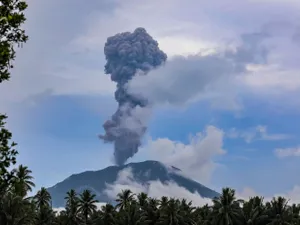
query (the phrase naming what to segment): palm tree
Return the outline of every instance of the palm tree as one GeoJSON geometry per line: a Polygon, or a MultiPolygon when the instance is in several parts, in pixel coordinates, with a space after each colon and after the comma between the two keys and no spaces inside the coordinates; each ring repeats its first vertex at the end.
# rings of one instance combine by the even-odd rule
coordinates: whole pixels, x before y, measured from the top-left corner
{"type": "Polygon", "coordinates": [[[186,224],[195,224],[195,222],[193,218],[192,217],[192,213],[195,209],[196,208],[192,206],[192,201],[187,202],[187,200],[186,199],[182,199],[180,203],[179,203],[181,214],[183,217],[186,224]]]}
{"type": "Polygon", "coordinates": [[[149,198],[148,201],[148,202],[141,215],[141,221],[143,221],[143,224],[152,225],[154,225],[158,223],[160,216],[160,211],[158,208],[159,202],[158,200],[153,198],[149,198]]]}
{"type": "Polygon", "coordinates": [[[293,215],[289,209],[288,204],[288,200],[282,197],[278,197],[276,198],[274,197],[268,206],[268,215],[270,219],[270,220],[268,224],[271,225],[285,225],[292,224],[293,215]]]}
{"type": "Polygon", "coordinates": [[[70,207],[70,206],[78,204],[79,200],[79,199],[75,190],[73,189],[72,189],[66,193],[67,196],[65,197],[66,203],[66,207],[70,207]]]}
{"type": "Polygon", "coordinates": [[[43,208],[37,212],[37,216],[36,219],[37,225],[51,225],[55,222],[56,218],[56,213],[52,208],[48,207],[45,207],[43,208]]]}
{"type": "Polygon", "coordinates": [[[300,224],[300,206],[299,204],[295,205],[297,204],[293,204],[291,207],[292,219],[293,224],[300,224]]]}
{"type": "Polygon", "coordinates": [[[107,225],[112,225],[116,224],[116,212],[114,208],[111,204],[106,204],[104,207],[103,205],[101,209],[101,213],[99,217],[99,218],[102,223],[100,224],[107,225]]]}
{"type": "Polygon", "coordinates": [[[71,190],[67,192],[67,196],[65,197],[66,203],[65,209],[66,207],[67,224],[74,225],[79,223],[79,218],[78,214],[79,206],[79,199],[77,195],[77,194],[74,189],[71,189],[71,190]]]}
{"type": "Polygon", "coordinates": [[[180,202],[172,198],[168,201],[168,202],[166,206],[162,208],[161,216],[159,220],[159,224],[178,225],[186,224],[184,222],[184,220],[183,215],[180,208],[180,202]]]}
{"type": "Polygon", "coordinates": [[[33,177],[31,175],[32,171],[28,169],[28,167],[27,166],[19,165],[19,166],[15,171],[15,175],[13,184],[13,188],[16,194],[17,194],[22,197],[25,197],[27,193],[28,192],[32,191],[32,187],[35,187],[35,185],[32,180],[33,180],[33,177]]]}
{"type": "Polygon", "coordinates": [[[196,208],[192,206],[192,201],[187,202],[187,201],[186,199],[182,199],[180,203],[180,208],[181,206],[182,210],[188,213],[190,213],[196,208]]]}
{"type": "Polygon", "coordinates": [[[148,198],[148,195],[147,194],[142,192],[143,193],[139,193],[137,196],[137,200],[140,207],[143,208],[146,206],[148,198]]]}
{"type": "Polygon", "coordinates": [[[240,206],[241,201],[236,199],[234,190],[229,188],[223,188],[222,191],[222,195],[217,198],[213,199],[213,209],[214,221],[216,225],[232,225],[236,224],[243,219],[241,218],[242,212],[240,206]]]}
{"type": "Polygon", "coordinates": [[[2,195],[1,209],[2,213],[1,224],[8,225],[31,225],[34,220],[35,216],[35,212],[30,201],[28,199],[24,199],[20,196],[19,195],[15,195],[15,193],[10,192],[3,196],[2,195]]]}
{"type": "Polygon", "coordinates": [[[105,205],[101,209],[97,211],[95,196],[91,191],[86,190],[78,196],[74,190],[70,190],[66,195],[66,209],[56,214],[51,207],[51,196],[45,188],[41,188],[33,198],[24,198],[20,192],[15,192],[16,189],[12,188],[0,197],[0,225],[108,225],[300,225],[300,205],[293,204],[289,207],[287,199],[281,197],[273,198],[271,202],[264,203],[263,198],[256,196],[251,198],[247,201],[236,200],[234,189],[224,188],[221,195],[217,198],[213,200],[213,206],[206,205],[196,208],[192,206],[192,202],[172,198],[162,197],[160,200],[148,197],[145,193],[138,194],[136,200],[131,190],[124,190],[119,194],[117,199],[118,205],[115,207],[109,204],[105,205]]]}
{"type": "Polygon", "coordinates": [[[51,205],[51,196],[49,192],[48,192],[46,188],[42,187],[37,193],[34,197],[33,199],[38,211],[37,212],[37,221],[39,225],[45,225],[49,223],[54,220],[55,216],[51,205]]]}
{"type": "Polygon", "coordinates": [[[46,188],[42,187],[37,193],[34,197],[34,199],[38,209],[40,210],[44,208],[50,207],[51,197],[50,193],[48,192],[46,188]]]}
{"type": "Polygon", "coordinates": [[[151,198],[151,196],[148,200],[148,206],[156,210],[158,209],[159,204],[159,200],[154,198],[151,198]]]}
{"type": "Polygon", "coordinates": [[[169,201],[168,197],[164,196],[162,196],[160,200],[160,207],[163,208],[167,206],[168,205],[168,201],[169,201]]]}
{"type": "Polygon", "coordinates": [[[143,218],[140,213],[138,204],[135,202],[131,203],[133,204],[128,204],[121,212],[120,210],[120,215],[122,216],[119,222],[120,224],[133,225],[138,225],[143,224],[143,218]]]}
{"type": "Polygon", "coordinates": [[[266,214],[265,207],[263,203],[263,198],[261,197],[255,196],[257,197],[250,198],[249,201],[244,203],[243,208],[244,223],[248,225],[255,225],[264,224],[266,221],[268,217],[266,214]]]}
{"type": "Polygon", "coordinates": [[[69,223],[68,219],[68,216],[66,212],[67,211],[62,210],[64,211],[59,211],[61,212],[57,213],[56,212],[55,221],[54,225],[65,225],[69,224],[68,221],[69,223]]]}
{"type": "Polygon", "coordinates": [[[95,194],[91,194],[93,193],[89,190],[84,190],[82,194],[80,194],[79,203],[79,212],[82,213],[85,224],[86,225],[88,224],[88,219],[90,215],[96,211],[97,207],[95,204],[95,203],[99,202],[95,199],[96,195],[95,194]]]}
{"type": "Polygon", "coordinates": [[[196,208],[195,211],[192,212],[192,216],[196,224],[211,225],[212,223],[212,207],[208,206],[208,204],[205,205],[201,207],[196,208]]]}
{"type": "Polygon", "coordinates": [[[130,204],[131,204],[134,199],[134,195],[130,190],[126,189],[127,190],[122,190],[122,192],[117,195],[116,203],[117,202],[119,203],[116,206],[116,208],[120,208],[118,209],[123,210],[130,204]]]}

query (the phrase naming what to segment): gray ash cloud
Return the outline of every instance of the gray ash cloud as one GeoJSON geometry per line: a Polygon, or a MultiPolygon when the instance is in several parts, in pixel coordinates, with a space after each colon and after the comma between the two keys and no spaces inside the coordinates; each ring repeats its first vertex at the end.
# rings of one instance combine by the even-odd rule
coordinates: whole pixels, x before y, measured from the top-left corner
{"type": "Polygon", "coordinates": [[[127,84],[136,74],[141,73],[146,76],[150,70],[162,65],[167,60],[167,55],[159,49],[158,44],[146,31],[144,28],[138,28],[133,32],[128,32],[120,33],[108,38],[104,48],[105,57],[107,61],[105,67],[105,73],[111,76],[111,80],[117,83],[117,89],[115,92],[115,98],[118,103],[118,110],[112,115],[111,119],[106,121],[103,126],[106,134],[98,136],[103,140],[114,144],[114,157],[116,165],[122,165],[131,157],[138,152],[138,149],[141,144],[141,140],[147,128],[145,124],[141,120],[135,113],[136,109],[146,107],[148,103],[146,99],[136,95],[132,95],[127,92],[127,84]]]}

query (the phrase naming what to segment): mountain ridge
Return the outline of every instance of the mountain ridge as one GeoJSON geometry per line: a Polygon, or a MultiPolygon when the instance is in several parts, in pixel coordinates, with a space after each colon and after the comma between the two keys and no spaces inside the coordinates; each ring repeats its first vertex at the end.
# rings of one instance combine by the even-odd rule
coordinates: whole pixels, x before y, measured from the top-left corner
{"type": "Polygon", "coordinates": [[[96,194],[96,199],[101,202],[111,202],[115,200],[111,198],[104,192],[107,189],[108,185],[113,185],[117,180],[120,173],[126,169],[130,169],[135,182],[146,185],[153,181],[159,181],[164,184],[172,182],[184,188],[193,193],[198,192],[202,197],[209,198],[213,198],[219,196],[219,193],[201,184],[196,181],[181,174],[182,170],[173,166],[168,166],[158,161],[149,160],[142,162],[131,163],[121,166],[110,166],[101,170],[85,171],[81,173],[73,174],[62,181],[47,189],[52,197],[52,203],[53,207],[63,207],[65,203],[64,199],[66,192],[72,189],[79,193],[88,188],[96,194]]]}

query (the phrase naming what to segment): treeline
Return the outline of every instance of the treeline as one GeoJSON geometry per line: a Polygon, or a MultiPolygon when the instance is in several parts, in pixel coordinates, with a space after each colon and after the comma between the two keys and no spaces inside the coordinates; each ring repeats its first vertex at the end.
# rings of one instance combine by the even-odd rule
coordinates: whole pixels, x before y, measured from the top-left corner
{"type": "Polygon", "coordinates": [[[300,205],[288,205],[288,201],[282,197],[273,198],[270,202],[264,202],[262,197],[254,196],[247,201],[241,200],[236,198],[234,189],[224,188],[222,191],[221,196],[212,200],[212,205],[196,206],[184,199],[179,199],[164,197],[158,199],[149,197],[146,193],[133,194],[130,190],[124,190],[116,196],[116,205],[107,204],[98,209],[96,197],[90,190],[85,190],[78,195],[73,189],[67,192],[65,197],[66,203],[64,210],[56,212],[52,209],[51,202],[51,196],[45,188],[41,188],[34,197],[26,197],[27,193],[35,186],[32,180],[31,171],[26,167],[21,165],[15,170],[15,174],[9,186],[0,200],[0,224],[3,225],[145,225],[219,225],[262,225],[266,224],[275,225],[279,225],[300,224],[299,211],[300,213],[300,205]]]}

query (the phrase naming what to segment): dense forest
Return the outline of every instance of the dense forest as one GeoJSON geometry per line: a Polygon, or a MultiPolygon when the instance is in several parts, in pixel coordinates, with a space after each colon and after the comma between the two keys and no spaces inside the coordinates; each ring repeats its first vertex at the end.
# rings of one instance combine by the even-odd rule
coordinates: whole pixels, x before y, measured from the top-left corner
{"type": "Polygon", "coordinates": [[[247,201],[236,199],[234,190],[229,188],[224,188],[220,197],[213,199],[211,205],[198,206],[196,207],[184,199],[179,199],[164,197],[157,199],[149,197],[144,193],[133,194],[130,190],[124,190],[116,196],[117,205],[106,204],[99,209],[96,204],[95,195],[87,189],[78,195],[73,189],[66,193],[65,199],[66,201],[65,209],[59,212],[55,212],[51,206],[51,197],[45,188],[41,188],[34,197],[26,197],[27,193],[31,190],[34,185],[32,181],[31,171],[25,166],[20,165],[16,170],[10,185],[6,188],[5,193],[1,195],[0,206],[1,225],[88,225],[139,225],[146,224],[153,225],[157,224],[176,225],[202,225],[217,224],[221,225],[246,224],[252,225],[265,224],[275,225],[284,224],[300,224],[299,211],[300,213],[300,205],[287,205],[288,201],[284,198],[280,197],[274,198],[269,202],[264,203],[263,198],[256,196],[251,198],[247,201]]]}
{"type": "MultiPolygon", "coordinates": [[[[95,195],[91,191],[87,190],[77,194],[74,190],[70,190],[65,197],[66,202],[65,210],[56,213],[51,206],[51,197],[45,188],[41,188],[33,197],[27,197],[34,186],[32,172],[27,166],[17,165],[17,157],[18,153],[15,148],[16,144],[12,140],[12,134],[6,127],[7,114],[0,114],[0,121],[0,225],[78,225],[83,224],[108,225],[121,224],[132,225],[147,224],[151,225],[160,224],[173,225],[220,224],[224,225],[243,224],[268,224],[277,225],[300,224],[299,212],[300,205],[288,205],[287,199],[278,197],[269,202],[264,202],[263,198],[256,196],[246,201],[236,199],[234,189],[224,188],[220,197],[213,200],[211,205],[194,207],[191,202],[167,197],[156,199],[149,197],[144,193],[133,194],[130,190],[123,190],[116,198],[117,205],[106,204],[99,210],[96,205],[95,195]]],[[[15,48],[26,42],[28,38],[21,26],[26,20],[24,10],[28,7],[25,2],[17,0],[0,0],[0,31],[1,35],[0,44],[0,83],[9,80],[11,73],[12,63],[15,58],[15,48]]]]}

